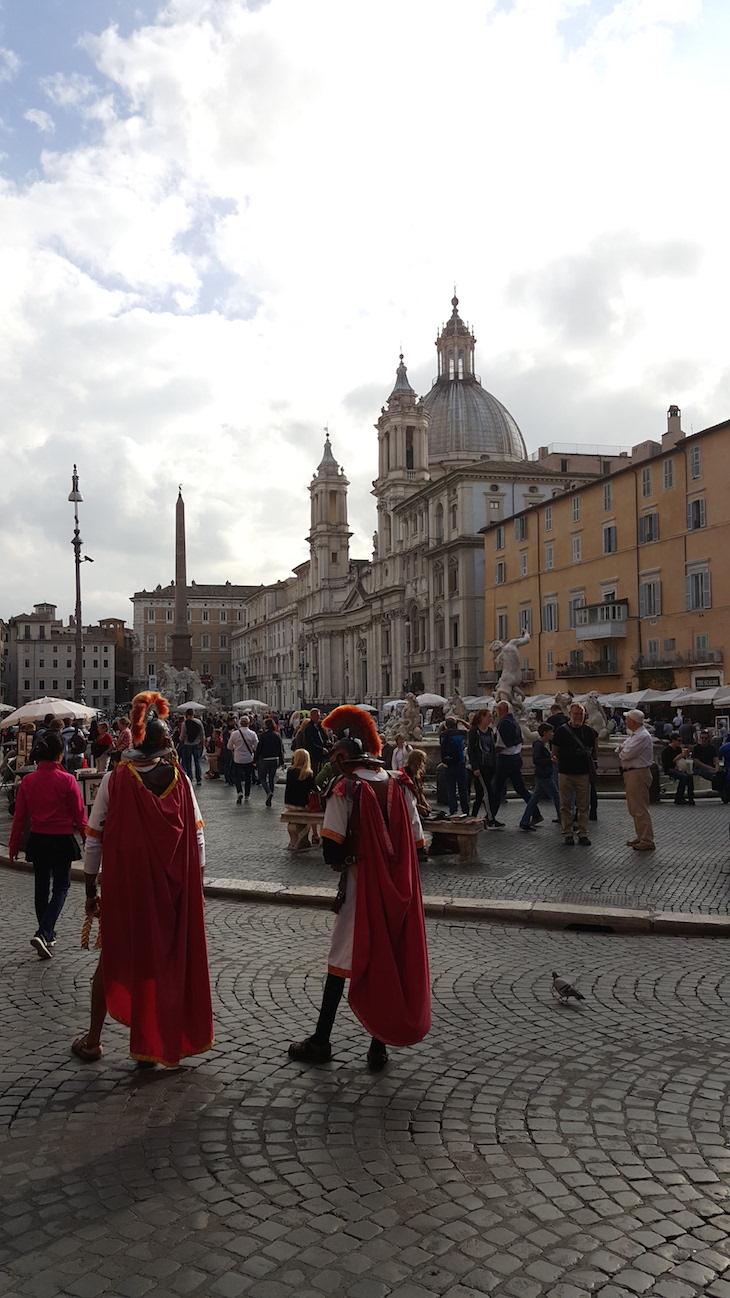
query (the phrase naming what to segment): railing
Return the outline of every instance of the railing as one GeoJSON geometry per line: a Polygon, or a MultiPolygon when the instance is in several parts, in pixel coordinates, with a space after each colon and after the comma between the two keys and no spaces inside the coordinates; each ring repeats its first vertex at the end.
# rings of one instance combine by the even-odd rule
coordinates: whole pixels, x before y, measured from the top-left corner
{"type": "Polygon", "coordinates": [[[608,624],[616,622],[625,623],[628,617],[628,601],[607,601],[599,603],[582,605],[575,607],[575,623],[576,627],[608,624]]]}
{"type": "Polygon", "coordinates": [[[724,661],[722,649],[709,649],[700,651],[696,650],[684,652],[665,652],[654,655],[640,655],[633,661],[632,666],[635,671],[648,670],[654,668],[669,668],[691,666],[701,666],[713,664],[720,664],[724,661]]]}
{"type": "Polygon", "coordinates": [[[556,663],[556,678],[614,676],[619,676],[617,660],[609,659],[592,660],[576,663],[556,663]]]}

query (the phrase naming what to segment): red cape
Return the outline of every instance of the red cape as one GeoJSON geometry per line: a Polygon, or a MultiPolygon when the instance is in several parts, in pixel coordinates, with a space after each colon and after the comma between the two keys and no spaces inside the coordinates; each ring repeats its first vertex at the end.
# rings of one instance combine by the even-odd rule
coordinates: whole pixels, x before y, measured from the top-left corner
{"type": "Polygon", "coordinates": [[[404,792],[397,777],[389,779],[387,828],[375,794],[366,781],[360,781],[360,821],[356,905],[349,1001],[354,1014],[371,1035],[391,1046],[411,1046],[424,1038],[431,1026],[429,967],[417,853],[404,792]]]}
{"type": "Polygon", "coordinates": [[[130,763],[120,763],[110,779],[108,811],[104,830],[102,873],[102,970],[108,1011],[115,1019],[130,1027],[130,1053],[133,1058],[174,1066],[184,1057],[206,1051],[213,1043],[213,1023],[195,813],[190,786],[177,767],[175,781],[161,798],[146,788],[130,763]]]}

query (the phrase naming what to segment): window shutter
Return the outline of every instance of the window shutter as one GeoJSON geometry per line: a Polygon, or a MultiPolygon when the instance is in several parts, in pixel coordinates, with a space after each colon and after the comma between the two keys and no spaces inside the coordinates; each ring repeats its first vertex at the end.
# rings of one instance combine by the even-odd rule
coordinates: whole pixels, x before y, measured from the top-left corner
{"type": "Polygon", "coordinates": [[[640,516],[638,522],[638,540],[639,544],[644,544],[646,537],[646,522],[644,516],[640,516]]]}
{"type": "Polygon", "coordinates": [[[706,504],[705,500],[702,496],[698,501],[699,507],[699,527],[704,528],[706,525],[706,504]]]}
{"type": "Polygon", "coordinates": [[[709,571],[701,573],[702,579],[702,608],[711,608],[711,576],[709,571]]]}
{"type": "Polygon", "coordinates": [[[661,615],[662,609],[661,586],[661,581],[657,580],[654,584],[655,588],[655,613],[657,616],[661,615]]]}
{"type": "Polygon", "coordinates": [[[687,530],[693,530],[693,502],[689,501],[687,503],[687,530]]]}
{"type": "Polygon", "coordinates": [[[643,583],[639,585],[639,616],[643,618],[647,616],[647,585],[643,583]]]}
{"type": "Polygon", "coordinates": [[[686,611],[691,611],[693,606],[692,601],[692,575],[687,575],[685,579],[686,591],[686,611]]]}

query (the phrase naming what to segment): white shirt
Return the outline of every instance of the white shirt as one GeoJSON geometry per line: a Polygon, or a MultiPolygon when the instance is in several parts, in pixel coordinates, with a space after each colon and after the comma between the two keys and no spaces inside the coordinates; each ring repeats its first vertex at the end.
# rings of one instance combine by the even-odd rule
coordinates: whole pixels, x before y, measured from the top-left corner
{"type": "Polygon", "coordinates": [[[235,764],[244,765],[253,763],[256,749],[258,745],[258,738],[255,732],[247,727],[239,727],[232,731],[226,748],[233,752],[235,764]]]}
{"type": "Polygon", "coordinates": [[[403,767],[408,757],[413,750],[410,744],[406,743],[401,747],[396,747],[393,752],[391,760],[391,769],[397,771],[403,767]]]}
{"type": "MultiPolygon", "coordinates": [[[[322,834],[338,843],[344,843],[353,805],[352,798],[333,794],[327,798],[322,834]]],[[[414,838],[417,848],[425,845],[424,834],[414,797],[409,789],[404,788],[404,792],[414,838]]],[[[392,778],[383,770],[373,770],[369,768],[356,768],[355,775],[359,778],[370,783],[375,783],[392,778]]]]}
{"type": "Polygon", "coordinates": [[[620,745],[618,750],[621,764],[624,769],[636,769],[649,767],[654,762],[653,738],[642,724],[620,745]]]}

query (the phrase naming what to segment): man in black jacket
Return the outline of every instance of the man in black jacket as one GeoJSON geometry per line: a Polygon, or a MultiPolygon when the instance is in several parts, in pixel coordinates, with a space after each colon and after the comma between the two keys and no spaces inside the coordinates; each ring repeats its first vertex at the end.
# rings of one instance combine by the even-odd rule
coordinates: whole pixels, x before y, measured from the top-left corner
{"type": "Polygon", "coordinates": [[[493,808],[498,809],[508,781],[512,783],[514,790],[527,804],[530,800],[530,794],[526,787],[521,773],[522,763],[521,753],[523,738],[521,728],[509,708],[507,701],[499,701],[496,709],[498,718],[497,727],[495,775],[493,785],[493,808]]]}
{"type": "Polygon", "coordinates": [[[593,728],[584,723],[585,709],[581,704],[573,703],[569,710],[569,725],[556,728],[551,745],[558,768],[561,825],[565,845],[573,846],[573,796],[577,805],[579,845],[590,846],[587,831],[591,782],[593,774],[598,734],[593,728]]]}
{"type": "Polygon", "coordinates": [[[302,746],[309,752],[313,773],[317,775],[322,765],[328,760],[331,747],[321,723],[321,714],[318,708],[311,708],[310,719],[304,730],[302,746]]]}

